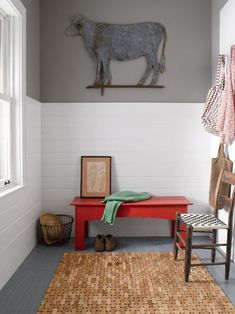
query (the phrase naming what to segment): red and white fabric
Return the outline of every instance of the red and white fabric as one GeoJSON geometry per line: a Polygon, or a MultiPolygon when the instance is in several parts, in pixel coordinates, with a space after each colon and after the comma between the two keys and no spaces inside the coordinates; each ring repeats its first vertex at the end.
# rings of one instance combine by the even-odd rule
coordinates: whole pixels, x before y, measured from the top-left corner
{"type": "Polygon", "coordinates": [[[223,97],[225,85],[225,68],[226,56],[222,54],[219,54],[217,66],[216,80],[214,85],[209,89],[206,99],[202,114],[201,121],[203,126],[206,131],[213,134],[217,136],[219,136],[219,132],[217,129],[217,119],[218,113],[223,97]]]}
{"type": "Polygon", "coordinates": [[[235,136],[235,107],[234,109],[235,103],[235,44],[231,48],[230,59],[227,66],[225,85],[225,89],[222,101],[218,111],[217,124],[217,130],[218,128],[221,143],[230,145],[233,143],[235,136]]]}

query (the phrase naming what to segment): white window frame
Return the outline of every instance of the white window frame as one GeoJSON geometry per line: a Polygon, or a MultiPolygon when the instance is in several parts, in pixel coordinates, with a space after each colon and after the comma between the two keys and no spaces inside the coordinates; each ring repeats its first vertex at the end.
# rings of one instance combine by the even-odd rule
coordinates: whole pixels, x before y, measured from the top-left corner
{"type": "Polygon", "coordinates": [[[3,93],[4,88],[4,84],[5,78],[3,75],[5,71],[6,74],[5,69],[4,58],[6,54],[6,47],[9,45],[6,45],[7,40],[5,37],[5,31],[4,27],[5,21],[5,15],[0,9],[0,13],[1,31],[0,29],[1,35],[1,43],[4,43],[4,46],[1,45],[0,50],[0,59],[1,69],[3,69],[3,72],[0,72],[0,93],[3,93]],[[2,48],[4,47],[5,49],[2,48]]]}
{"type": "Polygon", "coordinates": [[[7,15],[0,9],[1,31],[1,54],[0,58],[1,66],[0,78],[1,82],[0,91],[0,100],[2,104],[2,109],[1,114],[4,113],[5,121],[4,125],[0,125],[1,129],[4,130],[4,134],[6,134],[5,145],[3,149],[4,153],[1,157],[5,157],[4,163],[3,160],[1,166],[7,167],[4,172],[5,176],[0,178],[0,187],[1,191],[8,183],[9,185],[12,181],[12,158],[11,154],[12,150],[11,143],[12,143],[11,136],[11,120],[12,108],[11,99],[10,84],[12,68],[11,60],[12,58],[12,54],[11,50],[13,47],[13,40],[10,40],[11,36],[11,31],[10,27],[12,22],[11,17],[7,15]]]}
{"type": "Polygon", "coordinates": [[[9,104],[10,120],[10,127],[9,134],[10,138],[9,157],[9,162],[10,166],[9,173],[9,178],[6,178],[3,186],[0,181],[0,197],[23,186],[24,184],[24,170],[25,146],[24,107],[26,91],[26,11],[20,0],[0,0],[0,6],[1,14],[7,19],[6,26],[8,29],[7,33],[7,38],[4,38],[4,52],[5,56],[4,61],[4,79],[3,93],[0,92],[0,100],[9,104]]]}

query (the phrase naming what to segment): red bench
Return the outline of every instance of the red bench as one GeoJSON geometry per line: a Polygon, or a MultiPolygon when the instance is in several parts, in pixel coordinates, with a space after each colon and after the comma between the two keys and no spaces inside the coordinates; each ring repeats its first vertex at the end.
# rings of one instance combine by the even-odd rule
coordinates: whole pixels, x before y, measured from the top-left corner
{"type": "MultiPolygon", "coordinates": [[[[117,213],[117,217],[154,218],[168,219],[172,221],[171,235],[173,236],[174,230],[174,225],[177,212],[186,213],[188,212],[188,206],[193,204],[183,196],[160,196],[158,197],[153,197],[147,200],[139,202],[127,203],[123,203],[119,208],[117,213]]],[[[85,246],[84,241],[88,234],[88,222],[95,220],[100,220],[103,214],[104,209],[105,205],[100,198],[87,198],[75,197],[70,205],[75,206],[75,250],[83,250],[85,246]]],[[[184,233],[182,235],[184,238],[184,233]]]]}

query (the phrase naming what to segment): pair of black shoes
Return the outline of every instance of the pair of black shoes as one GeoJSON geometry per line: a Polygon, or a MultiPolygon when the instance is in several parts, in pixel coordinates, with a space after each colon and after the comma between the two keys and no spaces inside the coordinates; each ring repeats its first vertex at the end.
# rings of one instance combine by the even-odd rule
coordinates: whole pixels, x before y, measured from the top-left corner
{"type": "Polygon", "coordinates": [[[107,251],[111,251],[115,248],[116,244],[116,242],[114,238],[111,234],[103,235],[99,234],[96,236],[95,245],[95,250],[98,252],[107,251]]]}

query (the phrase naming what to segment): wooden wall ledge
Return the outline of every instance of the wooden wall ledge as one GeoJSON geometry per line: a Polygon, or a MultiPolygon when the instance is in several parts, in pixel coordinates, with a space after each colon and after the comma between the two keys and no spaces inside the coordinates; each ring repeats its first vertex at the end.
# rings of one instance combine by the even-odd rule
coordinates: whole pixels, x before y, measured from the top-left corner
{"type": "Polygon", "coordinates": [[[118,85],[90,85],[85,88],[90,89],[101,89],[101,96],[105,95],[104,94],[104,90],[107,88],[148,88],[153,89],[158,88],[163,88],[166,86],[160,85],[120,85],[116,84],[118,85]]]}

